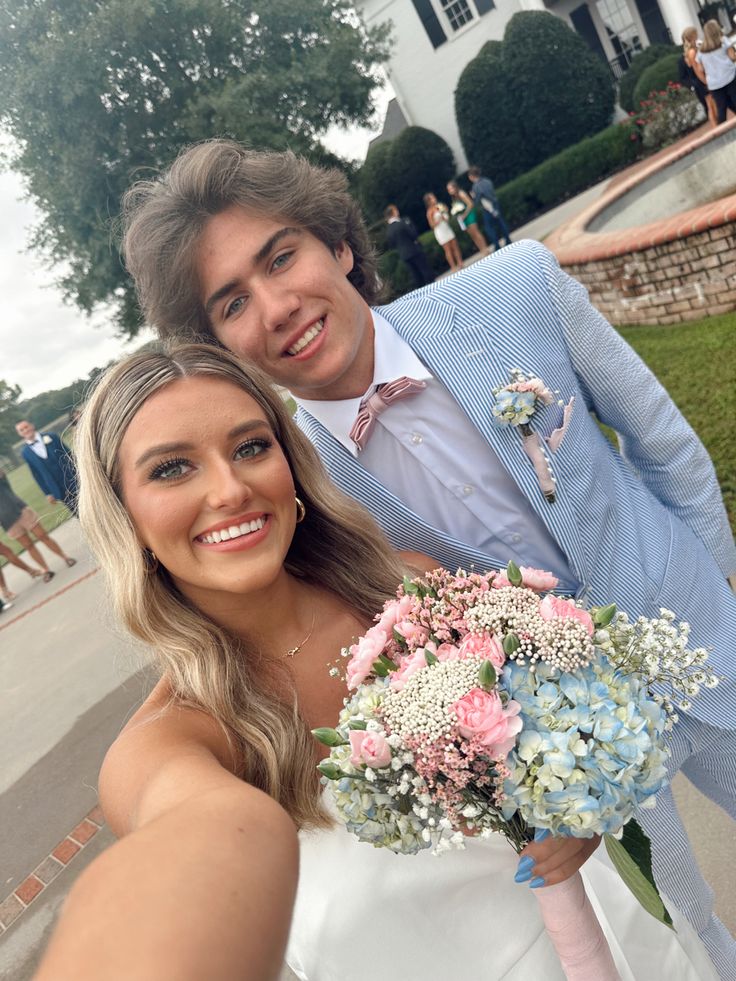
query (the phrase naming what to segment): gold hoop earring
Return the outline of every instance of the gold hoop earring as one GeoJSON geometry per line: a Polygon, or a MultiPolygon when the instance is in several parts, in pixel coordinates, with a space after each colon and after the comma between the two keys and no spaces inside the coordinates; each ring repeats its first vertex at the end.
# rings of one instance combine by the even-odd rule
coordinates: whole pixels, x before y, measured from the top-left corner
{"type": "Polygon", "coordinates": [[[297,510],[296,524],[300,523],[304,520],[306,513],[306,509],[304,504],[298,496],[295,496],[296,512],[297,510]]]}
{"type": "Polygon", "coordinates": [[[151,575],[155,574],[159,567],[159,561],[154,552],[147,548],[143,548],[142,552],[146,574],[151,575]]]}

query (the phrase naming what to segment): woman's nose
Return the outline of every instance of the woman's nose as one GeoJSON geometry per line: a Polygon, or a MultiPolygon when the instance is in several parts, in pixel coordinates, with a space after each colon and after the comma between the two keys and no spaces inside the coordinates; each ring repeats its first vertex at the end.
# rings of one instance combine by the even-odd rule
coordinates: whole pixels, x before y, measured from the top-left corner
{"type": "Polygon", "coordinates": [[[208,504],[214,510],[225,508],[236,508],[249,500],[252,495],[251,488],[243,476],[233,464],[228,461],[224,461],[212,469],[208,491],[208,504]]]}

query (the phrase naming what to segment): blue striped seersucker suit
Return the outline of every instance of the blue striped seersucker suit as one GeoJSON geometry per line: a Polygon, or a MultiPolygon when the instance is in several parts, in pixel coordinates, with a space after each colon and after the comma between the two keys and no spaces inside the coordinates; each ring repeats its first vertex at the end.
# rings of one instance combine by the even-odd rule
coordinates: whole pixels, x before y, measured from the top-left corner
{"type": "MultiPolygon", "coordinates": [[[[710,663],[724,679],[717,688],[703,691],[673,733],[671,769],[681,769],[699,789],[736,817],[736,690],[733,667],[736,632],[736,600],[725,578],[736,570],[736,552],[714,471],[706,451],[653,375],[589,302],[584,288],[561,271],[551,253],[536,242],[516,243],[458,274],[405,296],[380,310],[437,379],[441,380],[505,465],[565,553],[578,583],[578,596],[590,604],[614,601],[631,615],[655,615],[664,606],[692,624],[691,645],[713,648],[710,663]],[[516,429],[497,427],[492,420],[492,389],[507,382],[512,367],[537,375],[566,402],[576,398],[568,430],[556,452],[549,454],[557,485],[557,503],[546,503],[516,429]],[[619,433],[621,454],[606,441],[591,412],[619,433]]],[[[334,481],[372,512],[396,547],[426,552],[448,567],[490,568],[501,563],[435,530],[373,478],[320,423],[300,407],[296,421],[314,443],[334,481]]],[[[654,810],[641,813],[640,820],[653,841],[655,872],[660,888],[693,922],[723,978],[736,979],[736,944],[712,912],[712,893],[699,874],[669,789],[664,789],[654,810]]],[[[546,436],[560,425],[562,410],[556,403],[534,418],[534,426],[546,436]]]]}

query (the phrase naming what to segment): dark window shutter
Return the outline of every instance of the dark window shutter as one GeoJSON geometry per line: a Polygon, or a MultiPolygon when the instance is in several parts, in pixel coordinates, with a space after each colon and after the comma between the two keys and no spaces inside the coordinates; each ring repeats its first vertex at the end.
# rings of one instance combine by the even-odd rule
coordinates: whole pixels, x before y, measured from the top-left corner
{"type": "Polygon", "coordinates": [[[475,4],[478,14],[481,16],[489,12],[495,8],[495,3],[491,0],[475,0],[475,4]]]}
{"type": "Polygon", "coordinates": [[[435,13],[430,0],[412,0],[413,5],[434,48],[440,47],[446,40],[446,36],[438,18],[435,13]]]}

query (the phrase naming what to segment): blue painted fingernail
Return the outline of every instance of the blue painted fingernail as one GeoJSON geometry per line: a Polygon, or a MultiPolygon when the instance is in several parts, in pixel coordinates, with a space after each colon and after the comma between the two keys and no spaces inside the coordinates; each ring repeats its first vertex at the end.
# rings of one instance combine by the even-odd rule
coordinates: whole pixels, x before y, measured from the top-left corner
{"type": "Polygon", "coordinates": [[[530,888],[539,888],[545,885],[545,879],[541,877],[537,876],[538,877],[533,878],[529,884],[530,888]]]}
{"type": "Polygon", "coordinates": [[[523,873],[531,870],[535,863],[535,859],[531,856],[524,856],[519,860],[518,867],[518,872],[523,873]]]}
{"type": "Polygon", "coordinates": [[[531,870],[517,870],[517,871],[514,877],[514,881],[519,884],[525,883],[531,879],[532,875],[531,870]]]}
{"type": "Polygon", "coordinates": [[[551,835],[549,829],[536,828],[534,836],[534,841],[539,842],[544,840],[551,835]]]}

